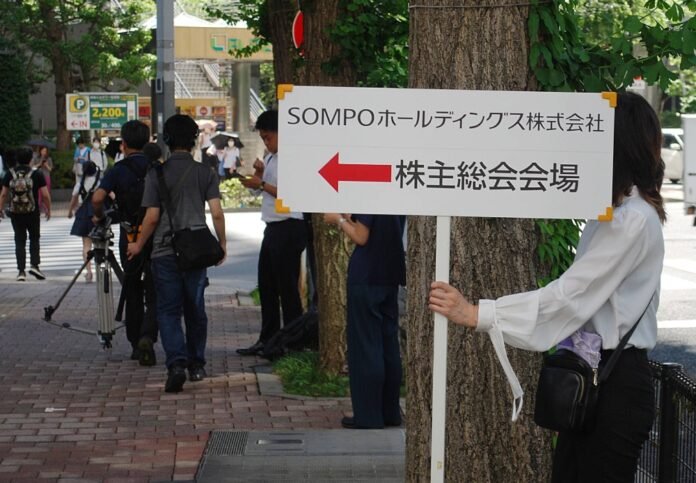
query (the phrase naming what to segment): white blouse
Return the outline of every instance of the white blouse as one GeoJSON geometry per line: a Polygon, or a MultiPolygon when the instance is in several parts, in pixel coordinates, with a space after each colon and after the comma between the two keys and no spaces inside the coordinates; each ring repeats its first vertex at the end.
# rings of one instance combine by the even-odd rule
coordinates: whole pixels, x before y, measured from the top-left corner
{"type": "Polygon", "coordinates": [[[664,255],[664,242],[661,223],[656,211],[633,189],[631,195],[615,208],[612,222],[589,221],[582,234],[573,264],[560,278],[538,290],[502,297],[495,300],[480,300],[477,331],[488,332],[519,404],[513,411],[513,421],[521,408],[522,392],[516,377],[507,359],[503,342],[518,348],[537,351],[548,350],[580,328],[601,335],[603,349],[613,349],[648,307],[627,345],[651,350],[656,344],[660,281],[664,255]]]}

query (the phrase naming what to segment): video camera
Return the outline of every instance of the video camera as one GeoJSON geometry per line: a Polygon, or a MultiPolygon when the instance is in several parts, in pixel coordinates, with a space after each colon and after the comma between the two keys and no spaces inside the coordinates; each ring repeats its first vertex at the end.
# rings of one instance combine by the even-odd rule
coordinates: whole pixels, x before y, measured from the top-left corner
{"type": "Polygon", "coordinates": [[[88,236],[92,241],[96,243],[101,242],[106,242],[114,237],[113,232],[111,229],[111,225],[112,221],[110,216],[106,215],[100,222],[93,227],[88,236]]]}

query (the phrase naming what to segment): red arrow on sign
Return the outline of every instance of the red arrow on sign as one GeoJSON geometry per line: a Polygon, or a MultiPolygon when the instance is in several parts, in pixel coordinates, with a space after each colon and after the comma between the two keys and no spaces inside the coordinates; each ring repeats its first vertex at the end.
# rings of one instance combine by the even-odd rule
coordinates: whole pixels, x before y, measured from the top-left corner
{"type": "Polygon", "coordinates": [[[318,172],[334,189],[337,193],[339,190],[339,182],[343,181],[362,182],[391,182],[391,165],[353,164],[340,164],[339,159],[339,153],[336,153],[318,172]]]}

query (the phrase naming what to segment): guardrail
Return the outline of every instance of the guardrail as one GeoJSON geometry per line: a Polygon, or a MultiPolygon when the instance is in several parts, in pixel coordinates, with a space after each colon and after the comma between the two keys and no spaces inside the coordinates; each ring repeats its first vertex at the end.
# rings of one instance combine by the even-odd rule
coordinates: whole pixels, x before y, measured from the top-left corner
{"type": "Polygon", "coordinates": [[[635,483],[683,483],[696,482],[696,382],[688,377],[683,371],[681,365],[672,363],[661,363],[650,361],[654,378],[657,415],[649,439],[644,445],[635,479],[635,483]]]}

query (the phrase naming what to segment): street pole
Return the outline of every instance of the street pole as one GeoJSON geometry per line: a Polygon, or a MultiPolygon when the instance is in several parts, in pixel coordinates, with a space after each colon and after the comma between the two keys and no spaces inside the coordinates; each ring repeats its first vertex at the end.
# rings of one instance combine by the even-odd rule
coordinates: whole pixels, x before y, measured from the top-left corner
{"type": "Polygon", "coordinates": [[[162,0],[157,2],[157,28],[156,32],[157,44],[157,75],[155,84],[156,104],[156,117],[155,121],[157,133],[157,140],[164,153],[166,148],[163,142],[163,126],[166,119],[175,114],[175,108],[174,93],[175,89],[174,72],[174,0],[162,0]]]}

